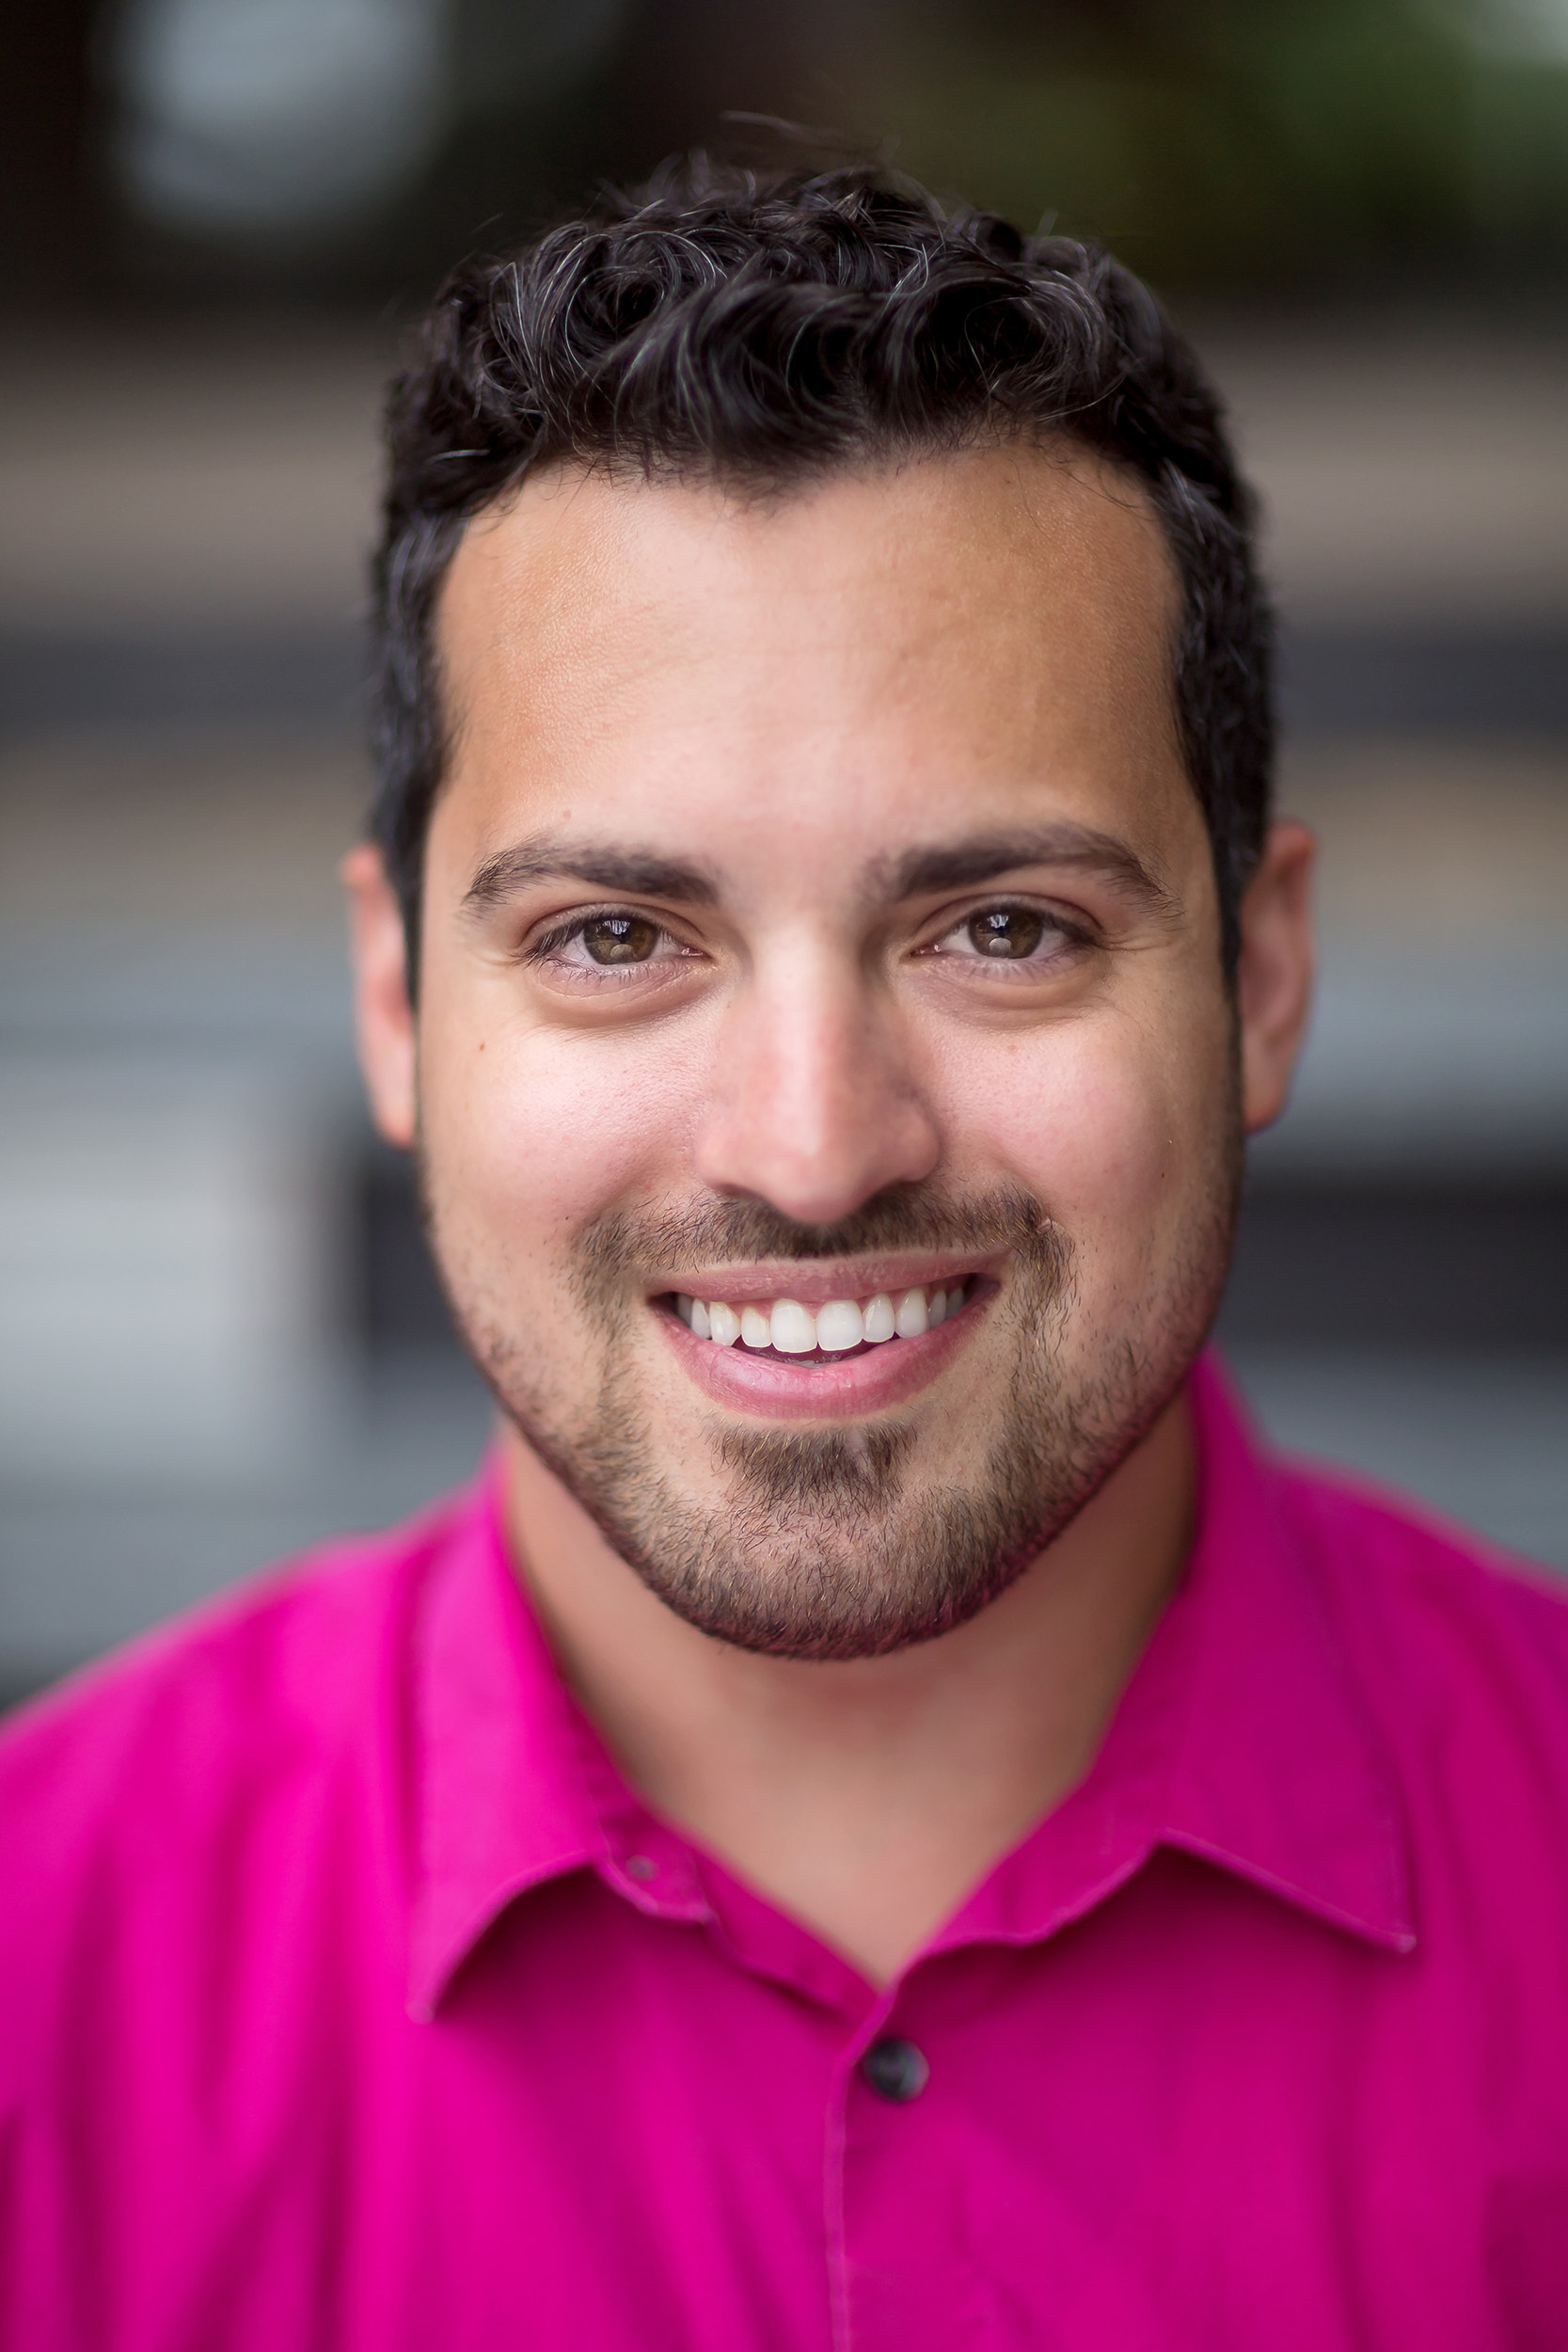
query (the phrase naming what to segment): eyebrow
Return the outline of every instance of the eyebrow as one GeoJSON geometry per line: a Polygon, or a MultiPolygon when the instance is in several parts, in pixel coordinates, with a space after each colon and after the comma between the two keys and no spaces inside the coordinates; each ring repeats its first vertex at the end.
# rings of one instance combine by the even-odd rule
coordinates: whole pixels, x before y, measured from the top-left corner
{"type": "Polygon", "coordinates": [[[488,911],[538,881],[563,878],[585,882],[608,893],[651,897],[705,905],[715,904],[719,894],[715,880],[697,866],[651,853],[553,836],[538,836],[493,854],[479,866],[465,895],[464,907],[478,913],[488,911]]]}
{"type": "MultiPolygon", "coordinates": [[[[876,860],[868,870],[875,896],[890,903],[911,897],[979,886],[1022,868],[1051,865],[1101,875],[1124,896],[1159,914],[1173,907],[1172,894],[1130,846],[1111,835],[1068,821],[1040,828],[992,832],[907,850],[895,860],[876,860]]],[[[540,880],[570,879],[610,893],[705,905],[716,904],[721,892],[713,876],[695,865],[632,849],[542,834],[497,852],[481,863],[465,895],[464,906],[474,913],[486,913],[540,880]]]]}
{"type": "Polygon", "coordinates": [[[1172,910],[1174,895],[1127,842],[1073,822],[1062,822],[1040,828],[993,832],[907,851],[886,868],[886,895],[890,899],[980,885],[1020,869],[1037,866],[1065,866],[1101,877],[1126,897],[1160,914],[1172,910]]]}

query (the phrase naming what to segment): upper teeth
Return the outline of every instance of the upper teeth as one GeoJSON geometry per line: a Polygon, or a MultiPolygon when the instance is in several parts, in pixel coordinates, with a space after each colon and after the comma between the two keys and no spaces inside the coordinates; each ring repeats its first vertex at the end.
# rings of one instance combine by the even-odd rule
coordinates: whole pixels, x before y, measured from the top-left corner
{"type": "Polygon", "coordinates": [[[832,1300],[815,1311],[791,1298],[746,1303],[737,1309],[721,1300],[706,1301],[681,1293],[675,1295],[676,1311],[696,1336],[727,1346],[738,1340],[756,1351],[770,1348],[782,1354],[843,1353],[863,1343],[918,1337],[958,1311],[965,1300],[966,1277],[947,1286],[930,1285],[892,1294],[881,1292],[864,1300],[832,1300]]]}

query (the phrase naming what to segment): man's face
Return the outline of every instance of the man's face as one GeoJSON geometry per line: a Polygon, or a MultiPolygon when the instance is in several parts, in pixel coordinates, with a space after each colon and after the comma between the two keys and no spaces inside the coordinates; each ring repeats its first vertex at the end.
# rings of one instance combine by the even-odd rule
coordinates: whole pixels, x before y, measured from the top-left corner
{"type": "Polygon", "coordinates": [[[471,527],[453,563],[439,620],[453,753],[429,840],[418,1041],[418,1129],[435,1246],[464,1331],[511,1419],[652,1586],[690,1621],[740,1645],[796,1655],[861,1656],[940,1632],[991,1598],[1112,1470],[1171,1396],[1212,1318],[1228,1255],[1241,1141],[1234,1011],[1222,977],[1212,851],[1176,739],[1169,673],[1178,589],[1159,528],[1135,487],[1080,455],[993,449],[831,480],[761,501],[699,484],[642,485],[562,471],[471,527]]]}

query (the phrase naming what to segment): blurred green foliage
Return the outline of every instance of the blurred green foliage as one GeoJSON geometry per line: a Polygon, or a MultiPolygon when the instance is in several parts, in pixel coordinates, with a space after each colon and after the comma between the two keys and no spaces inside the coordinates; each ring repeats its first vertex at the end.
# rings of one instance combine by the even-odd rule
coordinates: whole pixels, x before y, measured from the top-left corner
{"type": "Polygon", "coordinates": [[[1225,286],[1354,278],[1393,265],[1438,272],[1485,248],[1525,272],[1568,259],[1568,0],[1515,0],[1508,12],[1391,0],[886,0],[862,16],[839,79],[851,128],[916,176],[1001,211],[1028,228],[1040,221],[1101,237],[1153,278],[1225,286]]]}
{"type": "MultiPolygon", "coordinates": [[[[578,205],[602,180],[636,181],[667,154],[701,143],[780,161],[777,135],[746,133],[745,118],[806,121],[889,159],[944,193],[1105,241],[1157,284],[1244,295],[1392,283],[1467,300],[1568,278],[1568,0],[400,0],[446,56],[428,138],[406,168],[358,202],[274,230],[217,206],[173,220],[135,185],[125,128],[143,101],[103,63],[119,54],[104,33],[161,10],[199,32],[203,14],[263,24],[285,0],[61,0],[30,21],[57,28],[56,139],[26,159],[25,130],[42,104],[37,91],[0,76],[0,142],[10,158],[15,233],[0,240],[0,274],[63,287],[106,279],[171,293],[318,290],[394,302],[424,289],[456,253],[503,246],[578,205]]],[[[245,137],[297,196],[303,127],[294,104],[245,137]]],[[[228,113],[199,127],[207,176],[257,177],[257,155],[224,150],[228,113]]],[[[306,159],[328,183],[341,164],[345,127],[327,103],[316,108],[327,151],[306,159]]],[[[248,123],[244,88],[224,103],[248,123]]]]}

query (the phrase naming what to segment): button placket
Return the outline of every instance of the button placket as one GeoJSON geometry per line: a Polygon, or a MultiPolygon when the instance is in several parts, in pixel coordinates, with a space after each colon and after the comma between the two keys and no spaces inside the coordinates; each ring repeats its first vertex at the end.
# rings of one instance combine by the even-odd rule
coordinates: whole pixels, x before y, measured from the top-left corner
{"type": "Polygon", "coordinates": [[[953,2131],[963,2127],[952,2111],[952,2085],[939,2097],[944,2059],[941,2010],[923,1986],[910,1998],[907,1983],[885,1987],[845,2069],[840,2132],[830,2143],[830,2243],[833,2296],[834,2352],[900,2352],[911,2343],[978,2343],[974,2325],[978,2289],[969,2245],[965,2184],[955,2170],[953,2131]]]}

